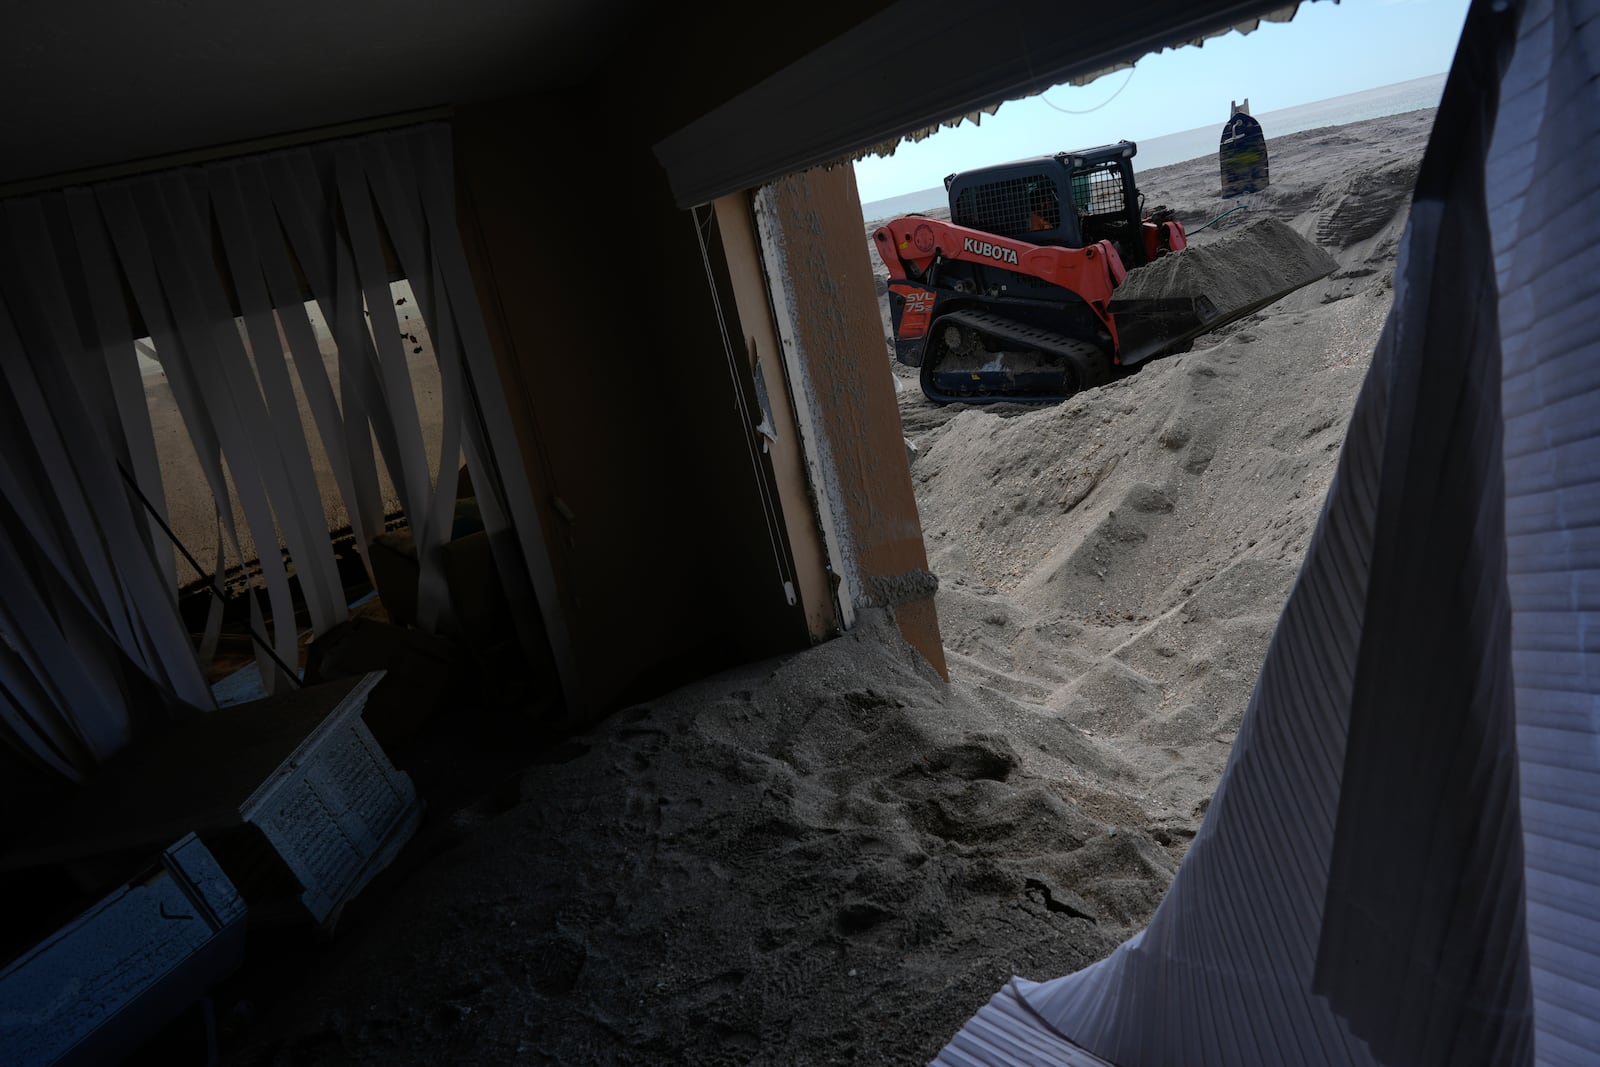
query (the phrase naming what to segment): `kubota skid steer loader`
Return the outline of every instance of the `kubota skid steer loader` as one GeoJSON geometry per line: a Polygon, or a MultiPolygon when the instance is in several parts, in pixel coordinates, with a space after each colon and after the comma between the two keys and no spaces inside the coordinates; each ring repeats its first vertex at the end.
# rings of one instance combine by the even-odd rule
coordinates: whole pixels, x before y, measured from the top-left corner
{"type": "Polygon", "coordinates": [[[915,215],[895,219],[874,231],[874,243],[889,272],[888,292],[898,361],[921,369],[922,390],[934,402],[1057,401],[1107,381],[1118,371],[1185,348],[1196,336],[1244,316],[1329,273],[1337,265],[1325,252],[1274,223],[1303,247],[1275,257],[1266,276],[1245,242],[1219,242],[1207,247],[1209,274],[1216,278],[1218,252],[1237,261],[1240,283],[1212,293],[1193,291],[1191,272],[1167,269],[1170,262],[1190,254],[1185,229],[1164,207],[1145,212],[1133,178],[1134,142],[960,172],[946,178],[951,222],[915,215]]]}

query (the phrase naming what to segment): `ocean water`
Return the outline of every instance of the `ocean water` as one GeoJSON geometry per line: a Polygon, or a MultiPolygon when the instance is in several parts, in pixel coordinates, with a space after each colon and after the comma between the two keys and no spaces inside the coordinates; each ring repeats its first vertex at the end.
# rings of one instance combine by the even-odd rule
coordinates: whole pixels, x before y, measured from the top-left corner
{"type": "MultiPolygon", "coordinates": [[[[1267,137],[1269,149],[1273,138],[1307,130],[1350,123],[1438,106],[1447,76],[1442,73],[1284,109],[1254,114],[1267,137]]],[[[1137,172],[1216,154],[1223,124],[1221,120],[1213,125],[1139,140],[1135,165],[1137,172]]],[[[864,220],[886,219],[910,212],[927,211],[947,205],[946,193],[942,185],[862,205],[864,220]]]]}

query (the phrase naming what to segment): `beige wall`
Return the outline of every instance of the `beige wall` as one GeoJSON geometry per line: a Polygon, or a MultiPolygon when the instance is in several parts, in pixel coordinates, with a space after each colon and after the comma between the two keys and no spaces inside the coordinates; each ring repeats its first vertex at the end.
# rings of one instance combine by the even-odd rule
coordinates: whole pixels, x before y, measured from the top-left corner
{"type": "MultiPolygon", "coordinates": [[[[834,593],[846,585],[814,502],[829,492],[842,503],[858,602],[890,604],[908,637],[943,671],[943,657],[916,512],[850,168],[798,178],[779,198],[810,231],[814,261],[787,264],[808,295],[795,304],[812,380],[839,402],[810,417],[789,391],[793,371],[777,332],[750,197],[730,197],[698,214],[711,257],[709,282],[693,217],[673,204],[652,144],[762,75],[771,57],[752,58],[748,70],[679,70],[654,94],[635,90],[672,51],[661,38],[630,66],[640,77],[582,87],[562,95],[458,107],[454,118],[462,229],[532,478],[583,680],[578,704],[594,713],[737,662],[799,647],[837,632],[842,620],[834,593]],[[807,416],[834,456],[835,472],[824,486],[802,456],[807,416]],[[753,370],[759,363],[768,387],[776,432],[762,446],[753,370]],[[713,282],[722,304],[734,369],[711,298],[713,282]]],[[[689,25],[676,14],[661,31],[682,34],[689,25]]]]}
{"type": "Polygon", "coordinates": [[[788,604],[776,554],[789,555],[783,529],[769,530],[759,490],[772,472],[752,467],[747,430],[735,409],[735,391],[692,220],[670,204],[663,177],[643,142],[617,137],[602,157],[564,152],[605,117],[560,110],[544,100],[511,100],[458,110],[455,122],[460,210],[464,236],[542,516],[583,681],[574,701],[582,713],[602,712],[620,701],[642,698],[723,667],[807,644],[805,604],[788,604]]]}

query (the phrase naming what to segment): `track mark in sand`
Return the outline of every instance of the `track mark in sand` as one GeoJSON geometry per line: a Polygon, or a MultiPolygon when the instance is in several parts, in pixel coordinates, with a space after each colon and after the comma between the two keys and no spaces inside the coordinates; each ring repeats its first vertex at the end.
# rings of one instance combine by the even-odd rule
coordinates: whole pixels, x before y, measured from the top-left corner
{"type": "Polygon", "coordinates": [[[666,731],[645,725],[619,728],[615,736],[627,752],[629,760],[635,771],[646,771],[653,763],[655,758],[666,746],[670,738],[666,731]]]}
{"type": "Polygon", "coordinates": [[[623,723],[637,723],[649,717],[655,710],[650,704],[642,704],[622,710],[619,714],[619,720],[623,723]]]}
{"type": "Polygon", "coordinates": [[[840,908],[836,916],[836,926],[843,935],[852,937],[862,935],[896,916],[894,912],[871,902],[862,901],[848,904],[840,908]]]}
{"type": "Polygon", "coordinates": [[[1174,509],[1174,503],[1169,495],[1157,487],[1148,483],[1140,482],[1131,485],[1123,498],[1123,506],[1137,512],[1148,514],[1160,514],[1171,513],[1174,509]]]}
{"type": "Polygon", "coordinates": [[[1315,239],[1319,244],[1343,248],[1376,235],[1403,209],[1411,194],[1420,165],[1419,159],[1405,159],[1371,170],[1364,170],[1326,188],[1318,197],[1315,239]]]}
{"type": "Polygon", "coordinates": [[[587,961],[588,953],[581,940],[559,933],[532,939],[526,946],[525,959],[528,983],[536,991],[542,994],[556,996],[567,993],[575,987],[587,961]]]}
{"type": "Polygon", "coordinates": [[[1203,474],[1209,467],[1214,457],[1214,446],[1211,442],[1210,426],[1204,436],[1198,433],[1190,414],[1181,412],[1157,434],[1156,440],[1161,447],[1174,453],[1187,450],[1181,462],[1182,469],[1193,475],[1203,474]]]}
{"type": "Polygon", "coordinates": [[[983,779],[1004,782],[1019,765],[1019,757],[1007,739],[998,735],[975,734],[958,743],[939,748],[924,758],[923,771],[933,775],[948,775],[968,781],[983,779]]]}
{"type": "Polygon", "coordinates": [[[533,757],[530,762],[534,765],[559,765],[569,763],[587,754],[592,745],[572,739],[568,739],[548,750],[540,753],[533,757]]]}
{"type": "Polygon", "coordinates": [[[1052,912],[1060,913],[1098,923],[1098,917],[1074,894],[1069,894],[1056,890],[1041,879],[1029,877],[1025,879],[1025,886],[1028,897],[1052,912]]]}
{"type": "Polygon", "coordinates": [[[1184,703],[1171,713],[1152,717],[1137,725],[1133,734],[1140,740],[1150,744],[1188,745],[1193,743],[1193,739],[1206,735],[1212,730],[1217,718],[1215,711],[1206,709],[1195,703],[1184,703]]]}
{"type": "Polygon", "coordinates": [[[669,739],[669,734],[664,730],[652,727],[625,727],[617,732],[616,736],[621,741],[637,747],[644,747],[652,749],[658,748],[669,739]]]}
{"type": "Polygon", "coordinates": [[[1116,468],[1120,460],[1120,456],[1114,456],[1109,460],[1096,466],[1080,468],[1071,473],[1062,484],[1062,491],[1058,501],[1063,513],[1070,512],[1085,500],[1116,468]]]}
{"type": "Polygon", "coordinates": [[[766,853],[778,851],[809,840],[812,834],[807,827],[792,818],[770,816],[754,822],[739,833],[737,838],[739,859],[748,864],[763,862],[766,853]]]}
{"type": "Polygon", "coordinates": [[[839,970],[839,960],[831,951],[815,948],[800,942],[794,942],[772,953],[763,971],[766,980],[763,984],[763,992],[767,998],[782,1002],[793,1002],[812,992],[825,978],[839,970]]]}
{"type": "Polygon", "coordinates": [[[598,920],[615,912],[618,898],[614,893],[607,891],[587,892],[569,899],[559,906],[555,918],[556,926],[581,930],[595,924],[598,920]]]}
{"type": "Polygon", "coordinates": [[[1158,434],[1157,441],[1162,447],[1175,452],[1188,444],[1192,436],[1192,432],[1188,425],[1180,419],[1167,426],[1158,434]]]}
{"type": "Polygon", "coordinates": [[[1303,440],[1311,438],[1317,434],[1334,427],[1342,427],[1347,417],[1345,412],[1341,410],[1336,412],[1328,412],[1314,419],[1305,427],[1300,436],[1303,440]]]}
{"type": "Polygon", "coordinates": [[[841,698],[853,713],[868,712],[898,706],[897,702],[886,696],[871,689],[846,691],[841,698]]]}
{"type": "Polygon", "coordinates": [[[712,1022],[707,1035],[709,1047],[696,1056],[696,1061],[710,1067],[743,1067],[752,1062],[761,1050],[762,1042],[760,1035],[752,1030],[722,1022],[712,1022]]]}
{"type": "MultiPolygon", "coordinates": [[[[1183,826],[1155,826],[1150,829],[1151,836],[1160,844],[1165,847],[1185,847],[1196,835],[1196,830],[1183,826]]],[[[1204,808],[1209,806],[1209,797],[1201,805],[1197,805],[1197,813],[1203,812],[1204,808]]]]}
{"type": "Polygon", "coordinates": [[[849,846],[852,853],[859,856],[894,857],[901,856],[904,852],[904,846],[895,840],[876,833],[857,833],[849,838],[849,846]]]}

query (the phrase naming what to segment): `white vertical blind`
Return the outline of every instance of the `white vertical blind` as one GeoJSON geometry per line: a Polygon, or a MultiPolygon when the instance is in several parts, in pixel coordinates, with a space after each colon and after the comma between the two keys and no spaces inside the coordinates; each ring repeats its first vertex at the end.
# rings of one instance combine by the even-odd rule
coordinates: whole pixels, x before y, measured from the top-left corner
{"type": "MultiPolygon", "coordinates": [[[[393,485],[417,543],[419,621],[430,630],[451,622],[440,551],[452,534],[459,454],[465,449],[496,562],[526,635],[539,633],[528,616],[539,610],[568,687],[572,668],[538,520],[456,226],[449,129],[431,124],[7,201],[0,236],[0,418],[0,584],[0,737],[66,775],[78,777],[129,740],[128,669],[144,674],[173,705],[210,707],[210,693],[178,610],[171,545],[123,479],[132,478],[164,521],[167,510],[150,417],[134,353],[133,311],[152,340],[217,512],[220,538],[237,561],[254,545],[261,585],[249,591],[251,622],[285,663],[298,658],[292,575],[318,634],[348,615],[312,454],[320,444],[362,556],[385,522],[379,463],[393,485]],[[430,462],[389,273],[386,235],[423,309],[442,382],[440,446],[430,462]],[[301,277],[333,330],[338,384],[334,385],[305,306],[301,277]],[[297,383],[319,442],[314,446],[301,419],[297,383]]],[[[263,679],[276,674],[262,652],[263,679]]]]}

